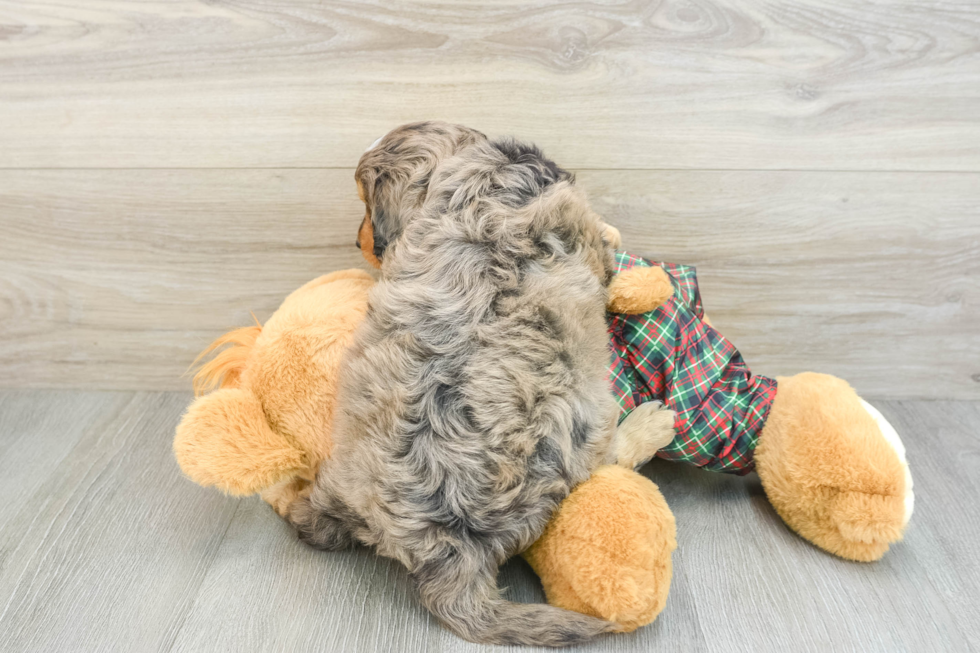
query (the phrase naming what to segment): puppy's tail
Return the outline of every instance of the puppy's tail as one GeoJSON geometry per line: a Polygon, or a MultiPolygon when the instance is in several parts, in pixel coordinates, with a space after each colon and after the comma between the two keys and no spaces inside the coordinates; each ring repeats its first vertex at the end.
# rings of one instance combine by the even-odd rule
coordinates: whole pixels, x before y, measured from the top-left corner
{"type": "Polygon", "coordinates": [[[601,634],[618,630],[617,624],[586,615],[545,604],[526,604],[507,601],[502,598],[496,584],[496,565],[486,558],[485,554],[465,553],[457,549],[452,549],[439,558],[422,564],[412,575],[417,584],[422,603],[446,626],[460,636],[472,642],[506,645],[562,647],[586,642],[601,634]]]}

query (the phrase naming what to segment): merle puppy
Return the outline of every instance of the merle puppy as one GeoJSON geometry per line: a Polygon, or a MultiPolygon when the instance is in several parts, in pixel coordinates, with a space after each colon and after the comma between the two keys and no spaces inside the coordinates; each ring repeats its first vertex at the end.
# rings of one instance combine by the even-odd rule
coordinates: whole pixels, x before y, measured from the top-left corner
{"type": "Polygon", "coordinates": [[[310,495],[291,504],[287,515],[305,541],[322,549],[337,549],[361,542],[407,565],[424,605],[454,632],[474,642],[558,646],[578,643],[615,628],[610,622],[543,604],[518,604],[502,599],[496,583],[498,566],[539,538],[555,507],[600,464],[611,460],[617,410],[607,383],[609,355],[605,318],[606,287],[611,275],[612,251],[603,240],[603,224],[574,185],[572,177],[532,146],[508,139],[490,140],[473,129],[441,123],[418,123],[396,128],[362,156],[355,176],[368,212],[358,237],[365,254],[381,261],[381,279],[372,291],[368,315],[345,364],[333,436],[336,447],[321,469],[310,495]]]}

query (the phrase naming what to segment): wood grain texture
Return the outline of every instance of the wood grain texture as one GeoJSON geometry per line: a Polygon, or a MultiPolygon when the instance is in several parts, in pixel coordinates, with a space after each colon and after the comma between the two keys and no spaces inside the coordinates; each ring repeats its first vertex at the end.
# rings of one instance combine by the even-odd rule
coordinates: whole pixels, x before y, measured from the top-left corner
{"type": "Polygon", "coordinates": [[[180,475],[170,449],[174,424],[189,400],[188,394],[30,393],[0,394],[0,446],[22,464],[8,466],[5,452],[0,486],[15,502],[0,508],[0,651],[168,651],[234,513],[237,504],[201,491],[180,475]]]}
{"type": "Polygon", "coordinates": [[[350,167],[371,141],[398,123],[434,117],[466,123],[494,134],[513,133],[539,142],[555,159],[576,168],[642,168],[980,170],[980,17],[976,2],[868,2],[853,0],[558,2],[463,3],[230,0],[221,2],[92,0],[80,4],[53,0],[1,0],[0,13],[0,167],[350,167]]]}
{"type": "Polygon", "coordinates": [[[579,183],[589,189],[596,209],[623,232],[625,248],[663,260],[696,264],[704,305],[714,325],[740,348],[755,372],[775,376],[813,370],[842,376],[862,393],[886,397],[980,398],[980,247],[980,175],[943,175],[847,173],[774,173],[698,171],[647,173],[633,171],[617,173],[582,172],[579,183]]]}
{"type": "MultiPolygon", "coordinates": [[[[959,575],[961,563],[973,566],[961,556],[973,557],[980,528],[980,508],[970,498],[980,490],[975,482],[964,483],[964,474],[976,475],[973,459],[980,450],[975,435],[980,416],[977,403],[874,402],[903,438],[915,483],[916,509],[905,537],[877,564],[854,563],[831,557],[797,537],[781,521],[765,497],[757,475],[742,478],[720,475],[658,460],[646,467],[644,473],[659,484],[677,519],[678,533],[674,587],[684,585],[695,599],[699,627],[709,638],[703,650],[726,651],[734,641],[744,650],[967,651],[978,645],[980,634],[971,624],[976,622],[977,609],[964,598],[976,594],[980,577],[972,570],[959,575]],[[951,461],[942,451],[961,451],[963,455],[951,461]],[[969,504],[949,505],[958,494],[969,504]]],[[[674,616],[670,602],[663,616],[674,616]]]]}
{"type": "Polygon", "coordinates": [[[322,273],[363,264],[354,242],[360,212],[350,171],[111,171],[20,172],[0,171],[0,208],[6,237],[0,240],[0,345],[8,386],[67,386],[90,383],[97,387],[123,389],[189,388],[187,379],[180,379],[197,353],[218,333],[252,323],[251,310],[263,321],[292,290],[322,273]]]}
{"type": "Polygon", "coordinates": [[[258,499],[246,500],[227,533],[218,554],[202,586],[190,614],[175,641],[174,651],[301,651],[432,650],[429,644],[440,628],[415,599],[406,571],[396,562],[379,558],[365,548],[331,555],[302,545],[288,526],[258,499]]]}
{"type": "MultiPolygon", "coordinates": [[[[0,490],[18,502],[0,506],[0,650],[11,653],[77,650],[162,651],[351,651],[499,652],[519,650],[468,644],[445,630],[418,605],[405,569],[364,549],[338,553],[317,552],[300,543],[279,518],[257,499],[232,500],[181,478],[168,450],[174,425],[189,397],[186,393],[4,392],[0,395],[0,490]]],[[[728,652],[736,641],[740,649],[764,652],[851,650],[866,652],[970,651],[980,647],[975,598],[980,590],[980,569],[974,564],[980,533],[980,483],[978,479],[980,402],[875,401],[904,439],[915,482],[917,508],[905,537],[879,563],[863,564],[835,559],[790,533],[766,501],[757,477],[724,476],[658,460],[643,469],[660,487],[677,518],[679,547],[674,556],[674,579],[667,607],[655,624],[628,635],[609,636],[576,650],[587,652],[728,652]]],[[[501,570],[501,582],[515,601],[543,601],[540,586],[527,566],[514,560],[501,570]]]]}
{"type": "MultiPolygon", "coordinates": [[[[599,211],[622,230],[627,249],[698,266],[705,306],[715,325],[739,346],[756,372],[777,375],[813,369],[845,377],[863,394],[894,397],[980,398],[980,232],[980,174],[672,171],[582,171],[578,178],[599,211]]],[[[0,240],[0,387],[81,387],[116,389],[187,389],[184,373],[196,354],[218,334],[268,316],[289,292],[313,277],[332,270],[364,265],[352,241],[362,214],[349,170],[242,170],[72,171],[0,171],[0,212],[5,237],[0,240]]]]}

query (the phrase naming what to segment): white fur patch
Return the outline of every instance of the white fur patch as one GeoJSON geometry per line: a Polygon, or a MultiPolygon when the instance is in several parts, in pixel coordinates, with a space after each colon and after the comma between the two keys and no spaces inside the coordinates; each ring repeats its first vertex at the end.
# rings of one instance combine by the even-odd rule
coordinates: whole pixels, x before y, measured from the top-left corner
{"type": "Polygon", "coordinates": [[[382,135],[375,140],[365,151],[365,152],[369,151],[373,149],[381,142],[384,137],[384,135],[382,135]]]}
{"type": "Polygon", "coordinates": [[[897,432],[878,410],[862,399],[863,406],[876,421],[883,436],[896,452],[904,468],[906,484],[905,507],[905,513],[903,521],[903,527],[909,523],[914,507],[913,482],[907,460],[904,446],[897,432]]]}

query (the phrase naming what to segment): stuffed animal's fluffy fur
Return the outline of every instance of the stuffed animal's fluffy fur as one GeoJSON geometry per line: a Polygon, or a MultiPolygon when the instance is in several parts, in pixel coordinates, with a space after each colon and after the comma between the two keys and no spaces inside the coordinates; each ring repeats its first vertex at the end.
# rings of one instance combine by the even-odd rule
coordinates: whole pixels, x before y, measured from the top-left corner
{"type": "Polygon", "coordinates": [[[200,368],[194,378],[197,397],[180,422],[175,435],[174,452],[183,471],[198,483],[238,495],[259,492],[280,513],[315,476],[321,461],[330,454],[332,430],[341,363],[366,312],[368,291],[374,284],[373,277],[361,270],[343,270],[319,277],[291,293],[264,326],[240,328],[216,340],[199,358],[230,344],[200,368]],[[205,391],[220,385],[219,389],[206,395],[205,391]]]}
{"type": "Polygon", "coordinates": [[[546,605],[517,604],[503,600],[495,582],[499,565],[537,540],[558,504],[610,456],[617,412],[608,389],[608,346],[605,321],[606,286],[611,276],[611,251],[603,239],[602,224],[566,173],[533,147],[509,140],[491,141],[470,129],[438,123],[421,123],[394,130],[363,157],[356,174],[369,212],[373,255],[382,260],[381,279],[371,292],[369,310],[342,371],[334,451],[321,467],[311,495],[289,507],[288,517],[309,544],[332,550],[359,541],[407,565],[424,605],[452,630],[470,640],[503,644],[568,645],[616,628],[613,623],[546,605]]]}
{"type": "MultiPolygon", "coordinates": [[[[359,269],[326,274],[291,293],[263,327],[251,326],[219,337],[199,358],[218,352],[195,373],[194,384],[199,396],[216,387],[210,394],[196,398],[177,427],[173,449],[183,471],[195,482],[238,495],[258,492],[279,514],[306,489],[323,459],[332,451],[332,425],[341,360],[366,312],[368,293],[375,281],[359,269]]],[[[671,579],[670,553],[675,546],[674,523],[662,495],[650,480],[624,467],[653,455],[655,446],[640,435],[648,421],[663,416],[646,404],[636,408],[617,429],[617,440],[645,444],[647,448],[619,452],[621,467],[603,466],[575,489],[560,505],[541,538],[524,554],[540,577],[550,603],[616,622],[619,629],[630,630],[652,621],[664,606],[671,579]]],[[[610,303],[643,295],[642,290],[619,297],[611,291],[610,303]]]]}

